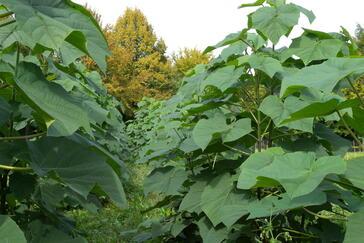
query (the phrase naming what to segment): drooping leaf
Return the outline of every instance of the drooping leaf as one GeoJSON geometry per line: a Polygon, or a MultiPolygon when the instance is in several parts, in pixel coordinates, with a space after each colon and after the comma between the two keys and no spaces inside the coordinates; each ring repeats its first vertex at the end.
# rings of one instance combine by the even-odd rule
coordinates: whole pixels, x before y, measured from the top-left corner
{"type": "Polygon", "coordinates": [[[46,243],[50,242],[55,243],[86,243],[87,241],[86,239],[80,236],[74,238],[71,236],[52,226],[43,223],[38,220],[32,222],[28,225],[29,229],[30,243],[46,243]]]}
{"type": "Polygon", "coordinates": [[[339,81],[352,74],[360,74],[364,73],[364,58],[332,58],[327,61],[321,64],[309,66],[302,69],[293,73],[289,74],[283,79],[281,89],[280,96],[286,96],[295,92],[305,87],[320,90],[326,93],[328,93],[332,91],[338,83],[339,81]]]}
{"type": "Polygon", "coordinates": [[[345,177],[355,186],[359,188],[364,190],[364,179],[363,175],[364,171],[364,158],[360,157],[359,158],[353,159],[347,161],[347,170],[345,174],[345,177]]]}
{"type": "Polygon", "coordinates": [[[260,170],[269,165],[273,162],[275,156],[282,155],[285,153],[281,148],[277,147],[275,148],[270,148],[262,152],[253,154],[241,165],[240,170],[241,172],[238,180],[237,187],[241,189],[249,189],[255,186],[264,186],[267,182],[270,184],[277,184],[273,181],[266,181],[265,179],[259,180],[261,178],[257,178],[256,175],[260,170]]]}
{"type": "Polygon", "coordinates": [[[237,220],[248,213],[246,208],[248,201],[244,198],[244,194],[233,192],[233,178],[228,174],[226,173],[214,179],[209,183],[207,185],[202,194],[201,201],[201,207],[204,213],[205,213],[215,227],[222,222],[229,227],[234,224],[237,220]]]}
{"type": "Polygon", "coordinates": [[[182,185],[187,179],[187,173],[184,169],[176,167],[170,166],[154,169],[151,174],[145,179],[144,184],[144,190],[145,194],[152,192],[158,192],[163,193],[166,195],[181,195],[180,190],[182,189],[182,185]]]}
{"type": "Polygon", "coordinates": [[[223,39],[225,40],[220,41],[220,42],[213,46],[208,46],[204,51],[204,53],[207,53],[212,51],[218,48],[228,45],[233,44],[233,43],[238,41],[246,35],[246,30],[245,30],[230,34],[223,39]]]}
{"type": "Polygon", "coordinates": [[[290,48],[282,52],[281,56],[281,60],[284,61],[290,57],[294,55],[300,57],[306,66],[313,61],[318,60],[322,60],[331,58],[336,57],[339,52],[343,46],[343,41],[335,39],[315,40],[310,38],[306,36],[302,36],[301,38],[294,40],[290,48]]]}
{"type": "Polygon", "coordinates": [[[207,77],[201,84],[201,88],[202,90],[206,87],[210,85],[214,86],[223,92],[224,92],[228,89],[233,87],[238,83],[239,79],[243,73],[243,69],[239,68],[235,69],[235,66],[227,66],[222,68],[218,69],[207,76],[207,77]]]}
{"type": "Polygon", "coordinates": [[[202,237],[203,242],[219,243],[221,242],[227,237],[228,233],[228,229],[225,227],[217,227],[215,228],[210,222],[207,217],[202,217],[197,223],[201,237],[202,237]]]}
{"type": "Polygon", "coordinates": [[[234,141],[248,134],[253,130],[251,126],[251,120],[248,118],[243,118],[245,119],[241,119],[231,124],[229,124],[228,129],[224,134],[223,132],[222,138],[224,143],[234,141]]]}
{"type": "Polygon", "coordinates": [[[62,87],[57,84],[47,81],[38,67],[33,64],[27,63],[20,63],[18,67],[18,75],[16,78],[16,83],[18,87],[30,100],[29,105],[35,109],[43,112],[45,121],[51,124],[53,119],[63,128],[64,134],[65,136],[73,134],[78,128],[82,127],[88,130],[90,129],[89,120],[87,113],[82,107],[80,101],[76,99],[66,92],[62,87]]]}
{"type": "Polygon", "coordinates": [[[261,200],[254,201],[249,203],[248,208],[250,214],[249,215],[248,219],[251,219],[265,217],[270,217],[288,210],[310,206],[319,205],[325,204],[327,200],[325,193],[317,190],[310,194],[292,199],[286,194],[279,195],[280,198],[273,196],[264,198],[261,200]]]}
{"type": "MultiPolygon", "coordinates": [[[[273,157],[273,161],[259,170],[253,170],[250,178],[255,180],[255,184],[264,178],[268,178],[278,182],[284,187],[288,195],[293,199],[310,193],[315,190],[327,174],[344,174],[346,170],[346,163],[341,157],[332,156],[322,157],[316,160],[314,153],[296,152],[294,153],[289,153],[273,157]]],[[[250,189],[251,184],[245,183],[246,178],[240,176],[240,181],[238,183],[238,187],[244,189],[250,189]]],[[[244,163],[241,168],[242,172],[245,168],[244,163]]]]}
{"type": "Polygon", "coordinates": [[[226,61],[232,56],[239,55],[243,54],[243,53],[246,49],[247,48],[247,44],[242,41],[237,41],[232,44],[224,49],[221,53],[220,56],[224,61],[226,61]]]}
{"type": "Polygon", "coordinates": [[[27,242],[25,238],[24,234],[19,227],[9,216],[5,215],[0,215],[0,242],[9,243],[25,243],[27,242]]]}
{"type": "Polygon", "coordinates": [[[58,0],[38,0],[32,1],[24,0],[20,0],[16,2],[8,0],[1,0],[0,3],[4,5],[16,14],[16,23],[12,25],[17,25],[15,30],[19,33],[25,33],[27,38],[30,37],[33,42],[50,48],[57,49],[63,46],[64,41],[66,41],[85,53],[89,53],[102,70],[106,70],[106,62],[105,58],[108,53],[107,45],[102,33],[96,22],[90,14],[81,6],[70,1],[58,0]]]}
{"type": "Polygon", "coordinates": [[[344,243],[360,243],[363,241],[364,223],[363,225],[364,217],[364,210],[362,207],[362,209],[352,215],[348,218],[348,221],[346,227],[346,232],[344,240],[344,243]]]}
{"type": "Polygon", "coordinates": [[[248,118],[241,119],[237,121],[227,125],[225,115],[218,113],[212,118],[208,119],[201,119],[196,125],[192,133],[193,141],[204,151],[215,136],[220,135],[222,138],[223,142],[231,142],[236,140],[248,134],[252,131],[251,124],[251,120],[248,118]]]}
{"type": "Polygon", "coordinates": [[[228,127],[226,123],[226,119],[223,115],[217,114],[212,118],[208,119],[202,119],[198,122],[193,130],[192,134],[194,142],[203,150],[207,147],[215,134],[217,134],[222,133],[228,129],[228,127]]]}
{"type": "Polygon", "coordinates": [[[201,205],[201,198],[203,191],[204,190],[206,186],[206,182],[204,181],[197,181],[196,183],[191,186],[189,191],[188,192],[184,197],[179,207],[179,211],[183,211],[200,213],[202,212],[201,205]]]}
{"type": "Polygon", "coordinates": [[[12,112],[12,108],[8,102],[4,99],[1,96],[0,98],[0,126],[1,126],[8,121],[10,117],[12,112]]]}
{"type": "Polygon", "coordinates": [[[285,99],[284,104],[279,97],[271,95],[265,98],[260,105],[259,110],[271,118],[276,126],[279,127],[286,126],[286,127],[312,133],[313,125],[313,118],[305,118],[300,120],[289,122],[284,122],[288,118],[294,113],[304,107],[308,105],[307,103],[294,96],[290,96],[285,99]]]}
{"type": "Polygon", "coordinates": [[[314,133],[321,141],[328,150],[334,155],[340,156],[344,156],[350,149],[352,146],[352,142],[334,133],[335,132],[324,125],[325,124],[317,123],[314,129],[314,133]]]}
{"type": "Polygon", "coordinates": [[[238,58],[238,64],[241,65],[248,62],[251,67],[251,68],[260,70],[264,72],[269,76],[272,78],[277,72],[279,72],[283,71],[283,69],[281,63],[277,60],[271,57],[268,57],[261,55],[254,54],[249,56],[244,56],[240,58],[238,58]]]}
{"type": "Polygon", "coordinates": [[[62,138],[52,138],[48,137],[32,142],[28,142],[31,160],[31,166],[36,173],[40,176],[44,176],[51,172],[56,172],[60,179],[75,191],[82,195],[86,198],[91,190],[97,185],[101,187],[104,192],[119,206],[126,206],[126,201],[124,191],[119,177],[106,162],[106,157],[68,139],[62,138]]]}

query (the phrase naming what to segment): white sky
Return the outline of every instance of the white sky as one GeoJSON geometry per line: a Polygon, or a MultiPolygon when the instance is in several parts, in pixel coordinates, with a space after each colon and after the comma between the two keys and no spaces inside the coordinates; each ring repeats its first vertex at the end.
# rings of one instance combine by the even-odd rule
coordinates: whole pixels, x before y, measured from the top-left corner
{"type": "MultiPolygon", "coordinates": [[[[86,3],[101,14],[104,24],[113,24],[123,13],[127,7],[137,7],[147,16],[148,20],[152,25],[157,35],[163,38],[167,44],[169,53],[176,51],[183,47],[196,48],[203,50],[206,46],[214,44],[221,40],[228,34],[243,29],[246,25],[246,14],[254,9],[236,9],[242,3],[253,2],[256,0],[73,0],[81,5],[86,3]]],[[[306,20],[301,23],[306,27],[330,32],[339,31],[341,25],[348,29],[353,34],[357,23],[364,23],[364,0],[295,0],[290,1],[313,11],[317,18],[311,27],[306,20]]]]}

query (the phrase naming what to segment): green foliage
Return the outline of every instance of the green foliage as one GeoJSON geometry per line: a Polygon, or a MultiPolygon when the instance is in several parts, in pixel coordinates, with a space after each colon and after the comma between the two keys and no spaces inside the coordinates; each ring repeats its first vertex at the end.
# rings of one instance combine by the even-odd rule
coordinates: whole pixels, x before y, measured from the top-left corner
{"type": "Polygon", "coordinates": [[[134,163],[129,163],[128,166],[132,176],[125,184],[125,189],[128,201],[128,208],[120,208],[111,203],[108,204],[97,212],[93,212],[83,209],[78,209],[70,211],[68,214],[75,219],[76,227],[85,237],[90,242],[101,243],[108,242],[112,243],[117,242],[131,242],[134,234],[134,229],[140,225],[145,220],[149,220],[153,218],[165,217],[171,214],[171,210],[167,209],[151,208],[162,199],[159,195],[153,193],[147,196],[143,193],[143,180],[150,171],[150,168],[144,164],[138,165],[134,163]]]}
{"type": "Polygon", "coordinates": [[[127,179],[127,170],[123,161],[128,154],[127,142],[121,115],[118,110],[119,105],[114,98],[108,95],[99,73],[89,71],[79,62],[80,58],[87,55],[94,60],[101,70],[106,70],[107,43],[96,21],[89,12],[82,7],[67,0],[47,1],[13,1],[1,0],[3,17],[0,32],[0,104],[0,241],[13,242],[86,242],[75,228],[75,221],[65,215],[64,211],[82,208],[93,211],[101,207],[104,200],[111,201],[119,207],[125,207],[127,203],[121,179],[127,179]]]}
{"type": "Polygon", "coordinates": [[[174,77],[178,80],[182,79],[184,75],[188,73],[188,71],[195,67],[197,65],[202,64],[206,64],[211,60],[212,56],[209,54],[204,53],[195,48],[191,49],[185,48],[177,52],[172,54],[173,65],[176,73],[176,77],[174,77]]]}
{"type": "Polygon", "coordinates": [[[155,205],[173,210],[173,214],[156,221],[148,221],[138,227],[140,234],[134,237],[135,242],[153,239],[196,242],[342,242],[361,242],[362,228],[358,222],[362,219],[363,195],[363,173],[362,158],[346,161],[344,157],[351,147],[352,139],[362,146],[360,137],[363,133],[363,98],[359,92],[347,98],[341,91],[364,74],[363,59],[356,56],[358,52],[353,40],[344,29],[341,33],[327,33],[307,29],[287,47],[276,49],[282,36],[288,35],[298,22],[302,12],[311,22],[315,19],[313,13],[297,5],[283,1],[268,0],[245,4],[240,7],[261,6],[249,16],[248,27],[239,32],[228,35],[223,41],[207,48],[205,53],[222,47],[221,55],[207,64],[197,66],[187,74],[177,94],[164,102],[156,103],[143,103],[152,108],[150,116],[141,108],[142,120],[138,127],[145,130],[145,137],[141,136],[139,153],[136,158],[139,163],[146,163],[153,168],[145,183],[145,191],[159,193],[164,199],[155,205]],[[347,133],[343,137],[335,132],[333,124],[345,128],[347,133]],[[151,116],[155,117],[150,127],[151,116]]]}

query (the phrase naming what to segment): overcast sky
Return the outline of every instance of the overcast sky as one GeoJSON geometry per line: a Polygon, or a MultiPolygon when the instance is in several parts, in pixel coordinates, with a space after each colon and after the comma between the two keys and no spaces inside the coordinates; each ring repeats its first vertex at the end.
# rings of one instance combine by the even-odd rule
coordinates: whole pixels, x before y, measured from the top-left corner
{"type": "MultiPolygon", "coordinates": [[[[168,47],[168,52],[170,53],[184,47],[203,49],[207,46],[216,43],[222,39],[228,34],[243,29],[246,25],[246,15],[253,9],[236,9],[240,4],[255,1],[253,0],[73,0],[81,5],[86,3],[101,14],[104,24],[113,24],[117,19],[124,12],[127,7],[136,7],[142,10],[154,28],[156,34],[164,39],[168,47]]],[[[311,27],[307,21],[300,21],[304,26],[319,30],[330,31],[338,31],[341,25],[348,29],[353,34],[357,23],[364,24],[364,0],[295,0],[290,1],[305,7],[315,12],[317,19],[311,27]]]]}

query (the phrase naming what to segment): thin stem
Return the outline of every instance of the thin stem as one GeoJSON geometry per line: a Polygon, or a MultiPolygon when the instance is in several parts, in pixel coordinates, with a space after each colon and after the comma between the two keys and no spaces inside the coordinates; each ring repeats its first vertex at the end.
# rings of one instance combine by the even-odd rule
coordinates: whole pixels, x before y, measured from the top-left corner
{"type": "Polygon", "coordinates": [[[284,230],[288,232],[289,232],[293,233],[298,234],[312,238],[320,238],[317,236],[305,233],[290,229],[286,228],[281,228],[284,230]]]}
{"type": "Polygon", "coordinates": [[[247,45],[255,52],[256,51],[255,47],[245,40],[243,39],[240,40],[242,41],[247,45]]]}
{"type": "Polygon", "coordinates": [[[235,148],[228,145],[224,144],[225,147],[230,149],[231,150],[245,155],[250,156],[250,154],[241,150],[235,148]]]}
{"type": "Polygon", "coordinates": [[[344,125],[346,129],[350,134],[353,138],[358,144],[361,148],[364,148],[363,144],[360,140],[351,129],[348,125],[344,118],[340,113],[341,112],[337,111],[336,112],[343,123],[343,125],[344,125]]]}
{"type": "Polygon", "coordinates": [[[329,217],[321,215],[318,214],[313,212],[308,209],[303,207],[304,211],[305,211],[310,214],[314,216],[322,219],[331,220],[346,221],[348,220],[346,219],[341,218],[329,217]]]}
{"type": "Polygon", "coordinates": [[[4,170],[13,171],[24,171],[22,172],[28,171],[32,171],[32,168],[28,167],[17,167],[4,165],[0,164],[0,169],[4,170]]]}
{"type": "Polygon", "coordinates": [[[249,107],[249,106],[243,98],[240,99],[243,104],[245,107],[244,107],[252,116],[256,123],[257,122],[258,122],[256,117],[249,107]]]}
{"type": "Polygon", "coordinates": [[[0,137],[0,141],[7,141],[20,140],[24,140],[40,137],[46,134],[46,132],[41,132],[43,133],[31,134],[33,135],[18,136],[4,137],[0,137]]]}

